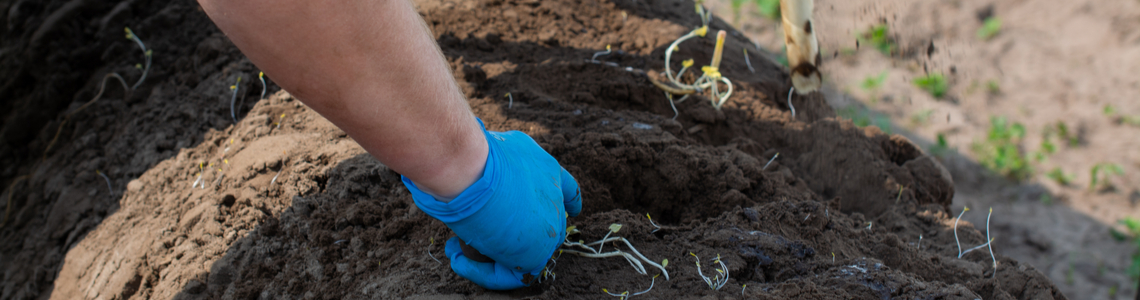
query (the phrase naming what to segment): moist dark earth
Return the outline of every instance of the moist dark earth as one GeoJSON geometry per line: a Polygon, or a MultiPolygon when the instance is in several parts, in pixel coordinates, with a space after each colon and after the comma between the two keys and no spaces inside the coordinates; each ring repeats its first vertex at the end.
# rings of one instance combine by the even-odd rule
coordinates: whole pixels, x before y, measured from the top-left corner
{"type": "MultiPolygon", "coordinates": [[[[520,130],[532,136],[580,182],[584,201],[582,214],[567,221],[582,231],[570,239],[599,241],[615,222],[624,226],[618,233],[652,261],[669,260],[667,281],[653,267],[643,276],[623,259],[557,255],[553,278],[510,292],[486,291],[449,270],[441,243],[453,235],[443,224],[418,210],[396,173],[369,156],[350,137],[272,83],[257,80],[258,71],[192,1],[0,1],[6,19],[0,51],[0,97],[3,101],[0,169],[5,215],[0,235],[1,299],[207,299],[481,298],[596,299],[627,291],[646,298],[769,299],[1066,299],[1050,281],[1034,268],[981,248],[959,257],[952,212],[953,180],[939,162],[902,137],[840,119],[819,94],[793,97],[795,117],[785,100],[790,83],[785,69],[720,19],[714,19],[710,29],[729,31],[721,72],[734,83],[733,97],[718,111],[700,94],[676,105],[677,116],[664,94],[647,79],[664,69],[664,52],[672,41],[701,24],[690,1],[651,0],[625,1],[416,1],[417,8],[437,39],[476,115],[492,130],[520,130]],[[129,26],[153,52],[153,65],[138,88],[127,90],[112,78],[99,96],[105,74],[119,73],[130,87],[142,77],[143,51],[123,34],[129,26]],[[722,288],[713,290],[698,274],[694,256],[700,256],[703,274],[729,276],[722,288]],[[750,71],[740,49],[747,48],[755,72],[750,71]],[[616,51],[590,60],[609,45],[616,51]],[[719,271],[718,255],[727,268],[719,271]]],[[[682,44],[674,55],[674,71],[685,57],[707,65],[715,41],[702,37],[682,44]]],[[[987,241],[984,224],[959,223],[956,232],[964,250],[987,241]]],[[[625,244],[605,247],[631,251],[625,244]]]]}

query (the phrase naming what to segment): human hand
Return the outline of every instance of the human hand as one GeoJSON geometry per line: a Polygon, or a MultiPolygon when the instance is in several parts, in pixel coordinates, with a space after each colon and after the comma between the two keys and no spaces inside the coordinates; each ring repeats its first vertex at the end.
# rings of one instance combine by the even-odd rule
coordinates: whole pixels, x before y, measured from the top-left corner
{"type": "Polygon", "coordinates": [[[443,202],[420,190],[407,178],[402,179],[411,192],[416,205],[427,214],[442,221],[458,235],[447,241],[445,251],[451,262],[452,269],[462,277],[488,289],[507,290],[526,286],[522,279],[525,274],[537,275],[564,240],[567,216],[576,216],[581,210],[581,195],[577,182],[559,163],[527,135],[518,131],[496,132],[483,130],[489,146],[489,153],[482,177],[456,197],[448,202],[443,202]],[[464,255],[459,238],[494,262],[477,262],[464,255]]]}

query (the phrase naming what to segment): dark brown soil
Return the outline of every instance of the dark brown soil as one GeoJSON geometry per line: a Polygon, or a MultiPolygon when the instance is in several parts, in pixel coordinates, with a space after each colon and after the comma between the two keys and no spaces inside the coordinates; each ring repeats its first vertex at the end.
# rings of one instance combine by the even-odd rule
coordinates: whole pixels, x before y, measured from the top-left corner
{"type": "MultiPolygon", "coordinates": [[[[190,1],[128,1],[117,4],[78,1],[16,1],[0,3],[9,15],[0,64],[4,114],[2,173],[11,212],[0,234],[1,299],[58,299],[197,298],[283,299],[531,297],[549,299],[609,298],[601,290],[638,292],[648,287],[652,276],[640,275],[620,258],[592,259],[563,255],[557,261],[555,279],[507,293],[489,292],[453,274],[446,264],[441,243],[452,235],[443,224],[418,211],[396,174],[372,158],[341,131],[273,85],[261,101],[257,71],[190,1]],[[132,84],[142,72],[128,67],[141,61],[141,52],[122,36],[121,26],[131,26],[155,51],[154,68],[142,86],[129,93],[108,85],[109,94],[65,123],[58,143],[40,159],[65,117],[96,94],[103,74],[119,71],[132,84]],[[240,77],[240,105],[237,124],[229,118],[230,87],[240,77]],[[104,181],[96,170],[109,175],[111,192],[104,181]]],[[[531,135],[578,179],[584,192],[583,214],[568,221],[583,231],[575,239],[600,240],[613,222],[625,225],[619,233],[651,260],[669,259],[670,280],[657,279],[647,298],[896,299],[1066,299],[1046,277],[1030,266],[998,255],[996,271],[985,249],[958,258],[949,206],[954,190],[948,171],[905,139],[838,119],[819,94],[797,99],[794,119],[784,101],[789,86],[786,71],[759,55],[750,58],[756,72],[749,71],[740,55],[726,55],[721,72],[736,84],[732,99],[718,112],[701,96],[678,104],[679,117],[644,74],[662,70],[664,47],[699,23],[690,1],[422,1],[416,4],[437,37],[474,111],[493,130],[521,130],[531,135]],[[713,290],[699,277],[691,253],[700,256],[709,275],[716,255],[724,260],[730,279],[721,290],[713,290]],[[608,44],[621,51],[598,58],[619,67],[587,61],[608,44]],[[663,229],[656,232],[644,214],[651,214],[663,229]]],[[[704,39],[682,45],[677,55],[708,62],[713,41],[704,39]]],[[[957,228],[964,247],[984,243],[986,234],[965,221],[957,228]]],[[[763,53],[735,33],[726,44],[726,53],[763,53]]],[[[718,19],[710,27],[734,31],[718,19]]]]}

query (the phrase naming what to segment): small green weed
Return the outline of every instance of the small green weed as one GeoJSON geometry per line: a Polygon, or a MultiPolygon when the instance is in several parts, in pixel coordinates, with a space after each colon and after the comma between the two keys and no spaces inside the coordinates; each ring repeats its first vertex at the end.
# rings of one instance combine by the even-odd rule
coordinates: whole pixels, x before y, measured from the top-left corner
{"type": "Polygon", "coordinates": [[[1128,125],[1140,127],[1140,115],[1118,115],[1116,109],[1111,105],[1105,105],[1103,112],[1105,116],[1110,118],[1114,118],[1117,123],[1127,124],[1128,125]]]}
{"type": "Polygon", "coordinates": [[[861,84],[861,88],[865,90],[870,92],[874,92],[880,89],[885,81],[887,74],[885,70],[877,76],[869,76],[864,79],[861,84]]]}
{"type": "Polygon", "coordinates": [[[841,117],[852,121],[857,126],[861,128],[874,125],[887,134],[892,134],[891,126],[889,118],[885,116],[877,115],[866,109],[855,108],[854,105],[838,110],[837,114],[841,117]]]}
{"type": "Polygon", "coordinates": [[[889,31],[886,24],[880,24],[874,26],[867,31],[863,32],[858,35],[858,39],[859,43],[870,45],[884,54],[888,55],[892,55],[895,51],[897,47],[893,39],[889,37],[889,31]]]}
{"type": "Polygon", "coordinates": [[[1066,141],[1069,146],[1077,146],[1080,144],[1080,140],[1076,133],[1071,132],[1067,124],[1063,121],[1058,121],[1055,125],[1050,128],[1046,128],[1046,132],[1049,134],[1056,133],[1062,140],[1066,141]]]}
{"type": "Polygon", "coordinates": [[[1124,170],[1120,165],[1112,163],[1099,163],[1090,168],[1090,182],[1089,189],[1094,190],[1100,188],[1107,188],[1112,184],[1108,180],[1110,176],[1120,176],[1124,174],[1124,170]]]}
{"type": "Polygon", "coordinates": [[[939,74],[928,74],[928,75],[919,77],[914,79],[913,84],[917,87],[929,93],[936,98],[942,98],[945,94],[948,88],[948,85],[943,75],[939,74]]]}
{"type": "Polygon", "coordinates": [[[978,155],[981,163],[989,169],[1012,180],[1018,181],[1028,179],[1033,173],[1026,156],[1021,149],[1020,144],[1025,135],[1025,127],[1019,123],[1010,124],[1005,117],[991,117],[991,125],[986,140],[982,142],[975,142],[972,146],[973,151],[978,155]]]}
{"type": "Polygon", "coordinates": [[[1002,21],[998,18],[994,16],[991,16],[984,21],[983,25],[977,32],[977,37],[982,40],[988,40],[995,36],[1000,32],[1002,25],[1002,21]]]}
{"type": "Polygon", "coordinates": [[[936,143],[929,148],[929,152],[936,157],[943,157],[952,150],[949,146],[946,138],[943,133],[938,133],[936,137],[936,143]]]}
{"type": "Polygon", "coordinates": [[[1045,175],[1049,178],[1061,185],[1066,186],[1070,185],[1075,178],[1075,175],[1071,174],[1065,172],[1059,168],[1054,168],[1045,175]]]}
{"type": "Polygon", "coordinates": [[[1132,259],[1131,263],[1126,272],[1134,281],[1140,278],[1140,220],[1132,217],[1127,217],[1118,223],[1123,224],[1128,231],[1126,234],[1118,232],[1114,229],[1109,232],[1119,241],[1130,240],[1138,249],[1134,250],[1131,257],[1132,259]]]}
{"type": "Polygon", "coordinates": [[[1111,117],[1115,116],[1116,112],[1116,109],[1110,104],[1106,104],[1103,109],[1103,114],[1106,116],[1111,117]]]}
{"type": "Polygon", "coordinates": [[[1001,89],[998,81],[996,80],[990,80],[986,82],[986,91],[990,94],[996,95],[1001,93],[1001,89]]]}
{"type": "Polygon", "coordinates": [[[910,117],[911,122],[915,125],[924,125],[929,123],[932,115],[934,111],[931,109],[922,110],[917,112],[910,117]]]}
{"type": "Polygon", "coordinates": [[[756,6],[760,15],[767,18],[775,20],[779,19],[781,16],[779,0],[753,0],[753,2],[756,6]]]}

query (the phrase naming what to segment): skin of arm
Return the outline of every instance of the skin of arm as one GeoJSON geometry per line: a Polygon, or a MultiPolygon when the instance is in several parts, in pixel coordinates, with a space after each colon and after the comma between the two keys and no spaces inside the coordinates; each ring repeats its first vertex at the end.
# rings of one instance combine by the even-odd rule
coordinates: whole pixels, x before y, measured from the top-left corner
{"type": "Polygon", "coordinates": [[[451,71],[425,23],[407,0],[198,0],[204,11],[247,57],[283,88],[343,130],[379,161],[410,179],[419,187],[442,201],[453,198],[482,176],[488,153],[488,146],[482,131],[452,76],[451,71]]]}

